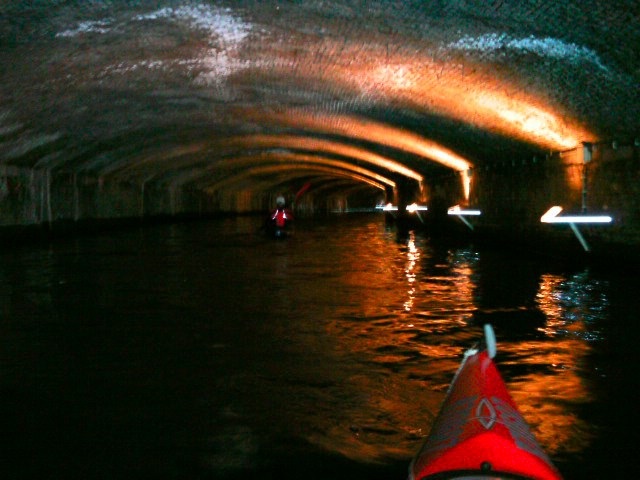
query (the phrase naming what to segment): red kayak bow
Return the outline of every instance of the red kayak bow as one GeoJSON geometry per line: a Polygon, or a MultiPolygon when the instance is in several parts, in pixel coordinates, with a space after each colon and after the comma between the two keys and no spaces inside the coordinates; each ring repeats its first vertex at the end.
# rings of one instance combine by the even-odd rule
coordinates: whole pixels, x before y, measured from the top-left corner
{"type": "Polygon", "coordinates": [[[495,354],[495,339],[491,326],[485,325],[486,347],[468,350],[452,382],[442,407],[431,432],[422,448],[411,464],[409,480],[464,479],[495,479],[558,480],[562,478],[534,437],[511,397],[492,359],[495,354]]]}

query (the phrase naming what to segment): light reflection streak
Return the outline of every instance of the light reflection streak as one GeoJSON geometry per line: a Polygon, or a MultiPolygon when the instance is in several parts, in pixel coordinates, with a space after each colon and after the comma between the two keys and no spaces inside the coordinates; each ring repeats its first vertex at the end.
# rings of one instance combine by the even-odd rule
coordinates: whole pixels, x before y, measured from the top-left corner
{"type": "Polygon", "coordinates": [[[531,365],[549,365],[553,373],[532,373],[511,381],[509,387],[516,402],[538,438],[551,455],[561,450],[568,453],[584,450],[594,436],[589,426],[574,415],[567,415],[565,404],[591,402],[591,392],[584,383],[581,368],[592,349],[590,342],[602,339],[600,332],[594,326],[595,321],[604,319],[608,304],[606,286],[590,279],[588,272],[584,271],[568,277],[562,275],[548,274],[541,275],[535,302],[546,318],[546,326],[540,329],[547,337],[555,337],[552,351],[535,341],[504,345],[502,349],[515,358],[509,363],[531,365]]]}
{"type": "Polygon", "coordinates": [[[413,203],[411,204],[406,206],[406,211],[412,213],[413,213],[421,211],[427,211],[429,207],[422,205],[418,205],[417,203],[413,203]]]}
{"type": "Polygon", "coordinates": [[[557,331],[560,324],[559,320],[561,319],[563,311],[558,299],[558,287],[562,285],[564,277],[557,275],[545,274],[541,276],[538,292],[536,296],[536,302],[540,310],[544,313],[547,318],[545,332],[548,335],[552,335],[557,331]]]}
{"type": "Polygon", "coordinates": [[[544,332],[550,336],[575,336],[587,341],[602,340],[601,333],[595,329],[595,322],[602,319],[606,314],[609,303],[606,291],[607,285],[590,279],[588,271],[584,271],[567,278],[562,276],[548,274],[541,277],[536,301],[540,310],[547,316],[547,323],[544,332]]]}
{"type": "Polygon", "coordinates": [[[470,197],[471,187],[471,181],[470,168],[460,172],[463,190],[464,200],[468,201],[470,197]]]}
{"type": "Polygon", "coordinates": [[[355,359],[367,373],[352,375],[348,380],[350,401],[341,403],[341,418],[349,418],[348,422],[324,421],[322,433],[314,433],[306,438],[311,442],[352,459],[371,462],[392,458],[409,458],[433,421],[464,350],[476,337],[475,332],[469,331],[467,322],[473,310],[473,263],[478,259],[464,251],[455,251],[435,262],[422,236],[411,231],[408,238],[399,243],[393,238],[366,236],[367,246],[349,253],[349,267],[340,279],[346,286],[353,286],[358,300],[349,298],[346,288],[344,302],[354,305],[329,324],[327,332],[338,354],[355,359]],[[469,339],[458,345],[441,340],[452,335],[469,339]]]}
{"type": "Polygon", "coordinates": [[[451,207],[447,210],[448,215],[467,216],[477,216],[481,215],[481,211],[476,209],[463,209],[458,205],[456,205],[451,207]]]}
{"type": "MultiPolygon", "coordinates": [[[[456,298],[460,305],[467,305],[468,312],[465,314],[471,317],[471,311],[475,310],[475,293],[477,286],[474,277],[474,272],[479,257],[477,253],[470,251],[461,250],[450,252],[448,260],[452,267],[454,282],[453,288],[456,293],[456,298]]],[[[458,319],[460,323],[466,323],[466,316],[462,316],[458,319]]]]}
{"type": "Polygon", "coordinates": [[[558,215],[562,212],[563,208],[559,206],[552,206],[546,213],[542,215],[541,220],[542,223],[612,223],[612,217],[603,215],[596,216],[592,215],[565,216],[559,217],[558,215]]]}
{"type": "MultiPolygon", "coordinates": [[[[578,339],[567,338],[554,343],[553,350],[549,352],[549,347],[535,341],[499,346],[498,353],[502,350],[515,358],[513,362],[519,365],[548,365],[551,372],[532,373],[512,379],[508,386],[510,392],[523,415],[531,427],[536,438],[545,446],[545,450],[551,455],[561,451],[568,453],[582,451],[588,446],[593,436],[589,425],[572,414],[568,414],[566,404],[588,403],[592,400],[589,388],[584,383],[579,367],[591,350],[590,346],[578,339]]],[[[503,362],[503,369],[507,369],[508,362],[503,362]]]]}
{"type": "Polygon", "coordinates": [[[408,247],[407,258],[407,265],[405,269],[406,277],[409,284],[408,297],[407,301],[405,301],[404,306],[405,311],[410,312],[413,306],[416,290],[415,286],[416,278],[416,263],[420,257],[420,252],[416,246],[415,239],[415,234],[412,230],[410,234],[407,246],[408,247]]]}

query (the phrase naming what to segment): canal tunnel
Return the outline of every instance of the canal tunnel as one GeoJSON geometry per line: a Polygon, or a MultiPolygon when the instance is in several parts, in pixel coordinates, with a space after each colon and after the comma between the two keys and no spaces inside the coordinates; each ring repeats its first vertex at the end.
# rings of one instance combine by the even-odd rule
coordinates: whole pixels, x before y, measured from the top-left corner
{"type": "Polygon", "coordinates": [[[481,2],[240,1],[68,2],[3,2],[0,12],[0,226],[8,228],[103,220],[263,212],[282,194],[302,212],[372,208],[383,203],[457,206],[481,212],[474,220],[476,231],[527,237],[533,233],[573,237],[569,229],[540,223],[541,216],[553,205],[580,215],[609,215],[611,224],[582,228],[587,242],[640,247],[639,147],[640,10],[636,2],[563,1],[481,2]]]}

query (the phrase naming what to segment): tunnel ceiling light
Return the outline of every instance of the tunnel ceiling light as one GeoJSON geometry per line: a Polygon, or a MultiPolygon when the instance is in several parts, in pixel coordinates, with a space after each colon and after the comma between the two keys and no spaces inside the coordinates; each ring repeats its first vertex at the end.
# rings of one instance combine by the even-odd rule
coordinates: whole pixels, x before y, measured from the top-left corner
{"type": "Polygon", "coordinates": [[[390,203],[389,203],[385,205],[376,205],[376,207],[374,207],[378,210],[387,211],[397,211],[398,209],[398,207],[393,205],[390,203]]]}
{"type": "Polygon", "coordinates": [[[560,217],[558,216],[563,209],[559,206],[552,206],[541,218],[541,223],[568,224],[583,248],[586,252],[590,252],[590,246],[579,230],[576,224],[607,224],[612,222],[612,217],[608,216],[593,216],[589,215],[573,216],[566,216],[560,217]]]}
{"type": "Polygon", "coordinates": [[[448,210],[448,215],[465,216],[477,216],[481,215],[481,211],[476,209],[463,209],[458,205],[451,207],[448,210]]]}
{"type": "MultiPolygon", "coordinates": [[[[421,211],[427,211],[429,207],[425,206],[418,205],[414,203],[406,206],[405,209],[406,211],[411,213],[421,211]]],[[[397,211],[399,210],[398,206],[393,205],[389,203],[385,205],[377,205],[375,210],[390,211],[397,211]]]]}
{"type": "Polygon", "coordinates": [[[470,221],[465,218],[467,216],[477,216],[481,215],[481,211],[476,209],[463,209],[458,205],[450,207],[447,211],[448,215],[452,215],[455,216],[467,226],[470,230],[474,230],[474,226],[472,225],[470,221]]]}
{"type": "Polygon", "coordinates": [[[558,216],[563,209],[561,206],[552,206],[541,218],[541,223],[573,224],[578,223],[586,224],[591,223],[612,223],[612,217],[603,215],[597,216],[590,215],[570,216],[558,216]]]}
{"type": "Polygon", "coordinates": [[[426,206],[422,206],[418,205],[415,203],[406,206],[406,211],[411,213],[419,211],[427,211],[428,209],[428,207],[426,206]]]}

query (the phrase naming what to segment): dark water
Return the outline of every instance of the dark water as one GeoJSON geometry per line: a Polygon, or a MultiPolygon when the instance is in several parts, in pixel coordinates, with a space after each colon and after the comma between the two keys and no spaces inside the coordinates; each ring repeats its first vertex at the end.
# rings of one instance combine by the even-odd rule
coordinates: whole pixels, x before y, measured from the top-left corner
{"type": "Polygon", "coordinates": [[[482,322],[493,322],[499,342],[498,366],[532,430],[566,478],[633,478],[638,455],[638,349],[640,285],[636,277],[492,251],[479,251],[468,245],[440,244],[416,234],[400,239],[376,217],[347,217],[336,221],[299,224],[294,238],[276,242],[256,234],[259,221],[251,218],[148,228],[3,251],[0,256],[0,381],[2,478],[129,478],[190,479],[209,478],[372,479],[405,480],[409,461],[428,432],[463,351],[480,337],[482,322]]]}

